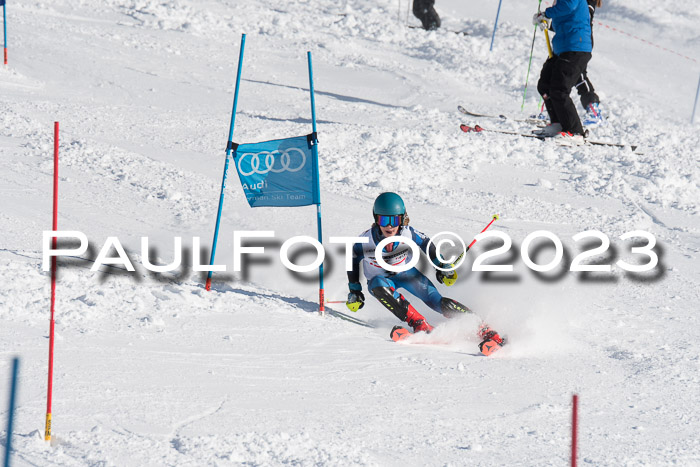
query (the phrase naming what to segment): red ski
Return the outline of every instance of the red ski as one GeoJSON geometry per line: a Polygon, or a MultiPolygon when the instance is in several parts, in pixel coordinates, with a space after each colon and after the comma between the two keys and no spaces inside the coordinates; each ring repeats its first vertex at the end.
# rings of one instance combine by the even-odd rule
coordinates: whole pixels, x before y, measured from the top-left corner
{"type": "Polygon", "coordinates": [[[393,341],[397,342],[403,340],[409,336],[413,334],[413,332],[401,326],[395,325],[391,331],[390,336],[393,341]]]}
{"type": "Polygon", "coordinates": [[[503,344],[499,344],[494,340],[486,340],[479,344],[479,349],[483,355],[488,356],[492,354],[501,348],[503,344]]]}
{"type": "MultiPolygon", "coordinates": [[[[500,349],[505,344],[505,340],[500,338],[496,333],[495,336],[490,336],[485,340],[479,344],[479,350],[483,355],[488,356],[500,349]],[[500,341],[495,340],[494,337],[500,341]]],[[[390,335],[391,339],[396,342],[402,341],[415,333],[401,326],[397,325],[392,328],[390,335]]]]}

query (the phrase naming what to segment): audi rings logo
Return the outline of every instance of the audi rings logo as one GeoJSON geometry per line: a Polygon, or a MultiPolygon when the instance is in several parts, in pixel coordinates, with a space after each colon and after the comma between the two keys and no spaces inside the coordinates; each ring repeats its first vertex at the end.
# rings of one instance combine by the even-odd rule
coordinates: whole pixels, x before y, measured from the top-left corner
{"type": "Polygon", "coordinates": [[[305,166],[306,158],[306,154],[301,149],[295,148],[289,148],[283,151],[276,150],[270,151],[264,151],[257,153],[248,153],[242,154],[238,162],[239,173],[244,176],[248,176],[256,173],[262,175],[270,172],[274,173],[289,172],[298,172],[305,166]],[[250,158],[250,171],[244,171],[243,164],[246,158],[250,158]]]}

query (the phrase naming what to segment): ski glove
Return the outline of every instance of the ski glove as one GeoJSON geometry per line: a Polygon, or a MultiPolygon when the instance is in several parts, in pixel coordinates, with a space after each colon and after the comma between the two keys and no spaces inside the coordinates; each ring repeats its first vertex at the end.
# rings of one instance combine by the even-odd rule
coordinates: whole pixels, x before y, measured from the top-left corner
{"type": "MultiPolygon", "coordinates": [[[[436,277],[437,281],[446,286],[452,286],[456,281],[458,277],[456,270],[449,271],[445,271],[437,270],[436,273],[436,277]]],[[[451,264],[446,264],[441,266],[444,268],[452,268],[455,266],[451,264]]]]}
{"type": "Polygon", "coordinates": [[[364,294],[360,291],[351,291],[348,295],[348,299],[346,305],[352,312],[356,312],[364,306],[365,299],[364,294]]]}
{"type": "Polygon", "coordinates": [[[547,17],[546,17],[545,13],[541,12],[537,13],[533,16],[533,24],[540,27],[540,29],[544,31],[544,30],[552,28],[551,27],[551,19],[547,17]]]}

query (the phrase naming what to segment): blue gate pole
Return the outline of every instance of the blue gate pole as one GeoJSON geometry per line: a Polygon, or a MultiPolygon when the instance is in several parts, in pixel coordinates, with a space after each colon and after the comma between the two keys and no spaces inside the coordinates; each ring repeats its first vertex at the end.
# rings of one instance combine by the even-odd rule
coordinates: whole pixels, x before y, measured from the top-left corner
{"type": "Polygon", "coordinates": [[[209,263],[210,269],[208,272],[205,289],[209,291],[211,287],[212,269],[214,262],[216,248],[217,244],[226,183],[229,161],[229,157],[231,153],[233,136],[235,123],[235,118],[238,100],[240,81],[242,70],[242,66],[246,34],[242,34],[239,57],[237,76],[235,90],[229,133],[226,150],[226,156],[224,168],[219,202],[215,229],[209,263]]]}
{"type": "Polygon", "coordinates": [[[700,96],[700,80],[699,78],[698,84],[698,88],[697,88],[695,101],[691,118],[691,124],[694,124],[695,117],[697,105],[698,103],[698,99],[700,96]]]}
{"type": "Polygon", "coordinates": [[[15,406],[15,403],[18,381],[19,358],[15,357],[13,360],[12,371],[12,378],[10,395],[8,416],[6,445],[5,448],[4,466],[9,467],[10,465],[11,444],[13,428],[13,422],[15,406]]]}
{"type": "MultiPolygon", "coordinates": [[[[311,53],[309,50],[307,53],[310,88],[313,136],[313,144],[312,148],[313,162],[314,198],[317,208],[317,234],[319,243],[323,244],[322,231],[322,217],[321,210],[320,187],[318,157],[318,153],[317,144],[318,146],[315,106],[315,97],[313,80],[312,61],[311,53]]],[[[319,300],[320,308],[319,310],[321,314],[325,314],[325,302],[323,276],[323,262],[319,266],[319,300]]]]}
{"type": "Polygon", "coordinates": [[[502,1],[503,0],[499,0],[499,3],[493,31],[492,36],[490,47],[490,51],[492,51],[493,46],[497,27],[500,12],[502,1]]]}
{"type": "Polygon", "coordinates": [[[7,57],[7,31],[6,8],[6,4],[5,0],[0,0],[0,5],[4,6],[3,7],[3,18],[4,40],[3,44],[4,54],[4,63],[6,66],[8,62],[7,57]]]}

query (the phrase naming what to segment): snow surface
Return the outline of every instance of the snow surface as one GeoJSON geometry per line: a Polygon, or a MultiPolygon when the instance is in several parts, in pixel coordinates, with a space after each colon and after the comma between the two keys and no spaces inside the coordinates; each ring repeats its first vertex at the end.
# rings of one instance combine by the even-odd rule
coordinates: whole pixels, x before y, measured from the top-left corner
{"type": "MultiPolygon", "coordinates": [[[[639,151],[593,146],[567,148],[526,138],[460,132],[459,121],[495,128],[529,131],[528,125],[466,118],[455,111],[458,103],[474,111],[521,116],[537,111],[536,80],[547,49],[538,33],[524,114],[520,110],[533,28],[534,2],[504,2],[493,53],[488,51],[497,2],[437,1],[444,27],[434,33],[405,27],[407,1],[381,0],[202,0],[27,0],[8,3],[9,65],[0,70],[0,354],[0,422],[4,425],[11,356],[21,356],[20,389],[13,441],[15,465],[566,465],[569,456],[571,394],[580,394],[580,462],[584,465],[700,465],[699,374],[700,131],[689,123],[698,76],[700,8],[696,1],[607,0],[596,16],[596,46],[589,71],[609,116],[609,124],[594,131],[595,139],[640,144],[639,151]],[[513,253],[496,259],[516,264],[514,273],[478,274],[468,268],[489,243],[477,244],[455,286],[442,292],[467,304],[512,342],[492,358],[478,357],[474,315],[450,322],[419,304],[428,320],[439,327],[429,340],[451,343],[396,345],[387,336],[397,320],[372,299],[354,316],[372,327],[317,313],[317,276],[299,278],[284,269],[276,253],[280,243],[293,235],[316,235],[315,207],[249,209],[234,173],[230,171],[216,263],[232,266],[233,230],[275,230],[277,239],[241,273],[216,273],[212,292],[204,291],[202,274],[188,270],[154,276],[140,265],[140,238],[147,235],[163,263],[173,260],[173,237],[183,237],[188,259],[196,236],[207,259],[214,226],[242,32],[247,38],[234,141],[249,142],[306,134],[311,130],[306,51],[313,53],[319,139],[324,238],[357,235],[369,226],[371,202],[380,191],[396,190],[406,199],[413,226],[431,235],[451,229],[468,241],[498,212],[502,217],[493,227],[514,239],[513,253]],[[90,240],[93,259],[109,235],[118,237],[137,264],[137,274],[106,266],[92,273],[89,260],[61,259],[57,294],[52,443],[44,443],[50,280],[41,267],[41,234],[51,228],[53,121],[61,122],[59,230],[82,230],[90,240]],[[533,230],[549,230],[564,241],[568,262],[583,248],[570,237],[592,228],[607,234],[613,246],[600,262],[638,261],[619,236],[634,229],[651,232],[659,242],[660,265],[650,274],[562,272],[539,279],[521,261],[518,247],[533,230]]],[[[328,300],[344,300],[347,290],[342,254],[331,246],[325,281],[328,300]]],[[[351,315],[340,303],[332,309],[351,315]]],[[[549,249],[537,261],[546,264],[549,249]]]]}

